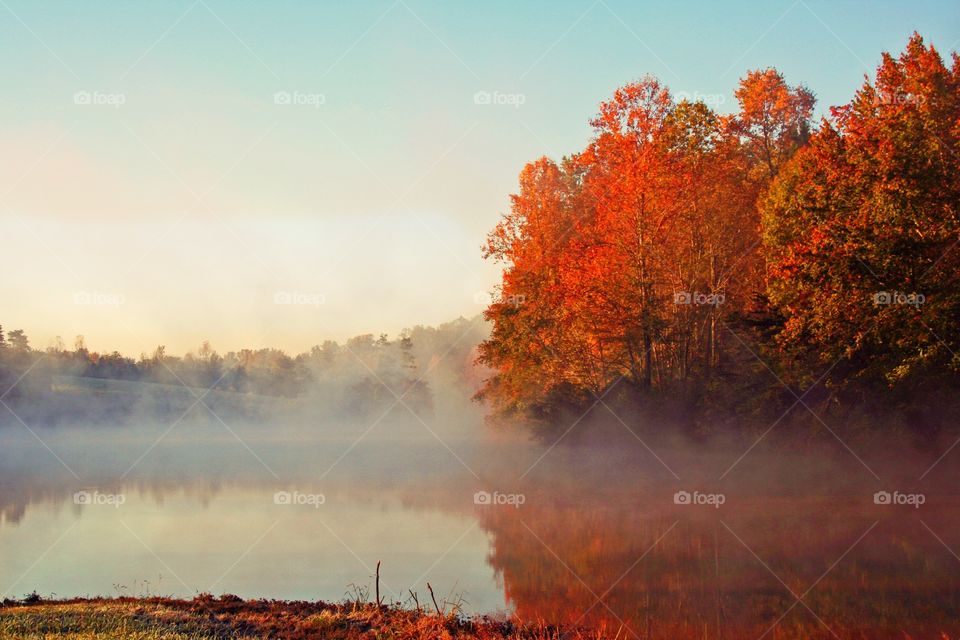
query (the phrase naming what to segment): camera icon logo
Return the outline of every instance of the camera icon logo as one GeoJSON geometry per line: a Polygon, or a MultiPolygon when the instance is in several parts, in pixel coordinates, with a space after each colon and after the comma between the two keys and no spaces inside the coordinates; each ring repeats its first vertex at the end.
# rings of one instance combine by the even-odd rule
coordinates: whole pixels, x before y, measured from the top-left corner
{"type": "Polygon", "coordinates": [[[888,505],[892,503],[892,496],[890,492],[884,491],[878,491],[874,493],[874,503],[878,505],[888,505]]]}
{"type": "Polygon", "coordinates": [[[881,291],[873,294],[873,301],[875,305],[888,305],[892,304],[893,300],[893,296],[891,292],[885,291],[881,291]]]}
{"type": "Polygon", "coordinates": [[[675,493],[673,497],[674,504],[682,505],[686,505],[691,504],[691,494],[686,491],[680,490],[675,493]]]}
{"type": "Polygon", "coordinates": [[[90,505],[93,501],[92,494],[88,491],[81,490],[74,493],[73,496],[73,500],[74,504],[81,505],[90,505]]]}
{"type": "Polygon", "coordinates": [[[279,91],[274,93],[273,98],[275,104],[280,105],[287,105],[291,104],[292,100],[292,96],[290,92],[286,91],[279,91]]]}
{"type": "Polygon", "coordinates": [[[490,492],[480,490],[474,493],[474,504],[479,505],[488,505],[492,504],[492,496],[490,492]]]}
{"type": "Polygon", "coordinates": [[[492,102],[492,95],[490,92],[481,90],[476,92],[473,97],[474,103],[478,105],[490,105],[492,102]]]}
{"type": "Polygon", "coordinates": [[[692,296],[690,292],[683,291],[679,292],[674,292],[674,303],[677,304],[690,305],[692,302],[692,296]]]}
{"type": "Polygon", "coordinates": [[[273,499],[274,503],[280,505],[290,505],[292,502],[292,493],[285,491],[279,491],[274,494],[273,499]]]}

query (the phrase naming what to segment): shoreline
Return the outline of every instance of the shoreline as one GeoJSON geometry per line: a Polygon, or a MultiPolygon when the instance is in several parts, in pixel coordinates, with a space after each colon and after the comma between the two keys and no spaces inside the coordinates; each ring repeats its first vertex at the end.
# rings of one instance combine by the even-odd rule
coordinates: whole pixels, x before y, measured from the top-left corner
{"type": "Polygon", "coordinates": [[[602,640],[616,636],[598,634],[597,630],[579,629],[543,623],[525,623],[508,616],[464,616],[455,611],[439,613],[422,604],[414,608],[360,601],[335,603],[319,601],[247,600],[231,595],[214,596],[202,594],[190,600],[159,596],[74,598],[47,600],[34,596],[18,600],[5,599],[0,604],[0,637],[11,640],[104,640],[108,639],[141,640],[209,640],[227,638],[302,640],[325,638],[347,640],[388,637],[405,638],[458,638],[484,640],[542,640],[553,638],[602,640]]]}

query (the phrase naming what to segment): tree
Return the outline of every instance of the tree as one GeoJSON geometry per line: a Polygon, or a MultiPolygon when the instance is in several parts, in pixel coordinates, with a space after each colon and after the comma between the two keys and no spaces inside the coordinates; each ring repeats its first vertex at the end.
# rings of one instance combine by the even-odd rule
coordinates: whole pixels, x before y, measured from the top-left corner
{"type": "Polygon", "coordinates": [[[576,207],[577,178],[574,163],[568,161],[562,168],[545,157],[526,165],[520,175],[520,192],[511,197],[511,209],[488,236],[483,256],[505,264],[502,284],[485,312],[485,317],[493,323],[492,334],[479,348],[479,361],[498,370],[477,397],[489,399],[501,413],[537,413],[551,408],[543,400],[568,388],[572,375],[567,357],[575,350],[571,328],[564,323],[560,263],[565,247],[574,229],[578,213],[576,207]]]}
{"type": "Polygon", "coordinates": [[[779,347],[778,367],[800,382],[836,362],[833,378],[864,377],[893,385],[931,373],[955,377],[960,367],[960,292],[957,288],[960,187],[960,62],[955,55],[952,70],[916,34],[899,60],[886,54],[873,84],[866,82],[849,105],[837,109],[817,130],[811,125],[814,95],[802,86],[790,86],[774,68],[749,72],[736,91],[740,112],[722,117],[701,102],[674,102],[665,86],[649,77],[618,89],[593,120],[594,136],[585,150],[557,164],[544,157],[526,166],[509,210],[488,238],[485,256],[505,263],[503,280],[484,316],[493,324],[491,337],[480,346],[480,362],[496,370],[478,395],[492,401],[494,410],[550,420],[566,402],[584,406],[622,380],[642,395],[699,393],[717,381],[743,375],[734,360],[744,350],[724,344],[718,326],[766,327],[761,348],[779,347]]]}
{"type": "Polygon", "coordinates": [[[48,354],[54,355],[58,355],[64,351],[65,347],[62,337],[58,335],[51,342],[47,349],[48,354]]]}
{"type": "Polygon", "coordinates": [[[674,292],[686,293],[688,304],[674,304],[671,343],[676,378],[683,381],[696,371],[708,374],[719,366],[722,338],[717,323],[743,313],[750,305],[763,272],[755,250],[759,242],[759,217],[755,206],[761,183],[751,177],[750,162],[736,131],[734,119],[718,116],[703,103],[682,101],[670,115],[665,134],[670,152],[675,156],[674,168],[683,178],[681,187],[674,195],[681,209],[676,240],[670,251],[674,265],[668,272],[674,292]]]}
{"type": "Polygon", "coordinates": [[[679,189],[682,179],[674,169],[673,156],[668,153],[663,135],[673,104],[668,90],[651,76],[617,90],[612,99],[601,104],[599,115],[592,121],[596,137],[582,157],[589,167],[585,174],[584,186],[594,213],[590,229],[578,237],[575,263],[584,269],[566,269],[568,286],[580,312],[592,319],[595,349],[603,352],[601,363],[604,387],[625,375],[637,387],[648,389],[654,385],[655,348],[666,326],[665,309],[666,289],[664,275],[667,265],[667,248],[676,229],[679,209],[670,195],[679,189]]]}
{"type": "Polygon", "coordinates": [[[885,53],[873,83],[866,81],[849,104],[833,110],[832,117],[778,176],[763,204],[763,233],[769,272],[769,298],[787,318],[778,340],[786,351],[825,364],[839,363],[832,378],[835,383],[857,378],[895,388],[921,379],[921,374],[958,372],[960,293],[957,288],[960,187],[960,62],[954,53],[952,69],[945,66],[936,50],[915,33],[899,59],[885,53]]]}
{"type": "Polygon", "coordinates": [[[11,348],[18,352],[27,352],[30,350],[28,338],[23,330],[19,329],[15,330],[8,331],[8,338],[11,348]]]}
{"type": "Polygon", "coordinates": [[[740,106],[740,112],[735,121],[736,129],[746,142],[746,148],[754,163],[764,168],[770,178],[774,177],[782,164],[791,158],[798,149],[805,144],[810,134],[810,120],[815,102],[814,94],[803,86],[789,87],[781,74],[774,69],[750,71],[742,80],[735,94],[740,106]]]}
{"type": "Polygon", "coordinates": [[[687,379],[692,363],[709,370],[718,364],[717,306],[694,307],[675,304],[678,292],[720,295],[756,285],[757,259],[745,259],[760,239],[755,201],[759,190],[737,129],[702,103],[674,103],[667,89],[652,77],[619,88],[592,121],[596,133],[587,149],[558,165],[545,158],[529,164],[520,175],[520,193],[512,197],[512,207],[488,238],[486,257],[506,263],[499,294],[485,312],[493,327],[491,338],[480,347],[480,361],[497,370],[478,396],[492,400],[496,410],[551,418],[554,406],[589,401],[624,379],[636,390],[667,389],[687,379]],[[750,273],[739,285],[732,276],[750,273]]]}

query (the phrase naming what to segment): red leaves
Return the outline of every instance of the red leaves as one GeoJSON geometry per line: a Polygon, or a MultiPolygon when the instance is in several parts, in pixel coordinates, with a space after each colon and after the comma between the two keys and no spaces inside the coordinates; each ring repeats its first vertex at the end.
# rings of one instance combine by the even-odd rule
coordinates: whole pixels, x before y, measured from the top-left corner
{"type": "MultiPolygon", "coordinates": [[[[748,290],[757,286],[760,270],[752,253],[759,241],[759,222],[755,204],[762,182],[754,178],[749,139],[742,138],[733,118],[719,116],[703,103],[673,102],[667,89],[654,79],[648,78],[618,89],[593,121],[596,133],[589,147],[560,167],[543,158],[527,165],[520,176],[520,192],[512,197],[512,207],[488,238],[488,254],[507,263],[500,294],[505,298],[520,296],[527,302],[517,308],[495,303],[486,312],[493,325],[493,336],[481,348],[480,360],[499,371],[483,392],[499,409],[509,411],[548,402],[553,389],[577,388],[599,393],[624,376],[638,386],[666,387],[686,378],[693,367],[710,368],[717,362],[715,319],[749,302],[748,290]],[[686,292],[691,301],[731,297],[729,307],[676,304],[676,292],[686,292]]],[[[779,94],[765,85],[768,95],[756,95],[752,88],[745,93],[754,109],[788,113],[784,100],[799,100],[806,95],[784,86],[779,94]]],[[[792,126],[801,127],[804,113],[790,112],[792,126]]]]}
{"type": "Polygon", "coordinates": [[[769,264],[771,300],[790,314],[786,329],[781,335],[781,344],[794,347],[801,332],[809,342],[808,349],[821,360],[857,359],[852,375],[871,374],[882,380],[944,369],[958,341],[955,319],[960,308],[956,286],[933,269],[958,236],[958,223],[960,156],[940,150],[960,148],[955,124],[960,116],[960,69],[947,70],[936,51],[915,34],[899,59],[885,54],[873,84],[866,82],[848,105],[834,109],[834,122],[817,132],[772,185],[764,206],[766,253],[769,264]],[[898,301],[925,299],[924,304],[909,305],[898,301]],[[930,338],[924,326],[933,328],[938,338],[930,338]]]}
{"type": "Polygon", "coordinates": [[[960,181],[960,60],[948,71],[936,51],[915,34],[901,57],[885,56],[874,85],[865,84],[848,105],[832,109],[833,118],[811,134],[814,94],[802,86],[789,86],[774,68],[749,72],[736,92],[741,112],[721,118],[703,103],[674,102],[665,86],[649,77],[618,89],[593,120],[595,135],[586,149],[560,166],[543,157],[524,168],[511,210],[488,237],[487,254],[506,263],[501,293],[507,299],[524,299],[524,305],[493,304],[487,312],[494,333],[481,348],[481,360],[500,372],[487,388],[501,408],[541,407],[558,390],[583,390],[598,394],[623,377],[638,387],[668,388],[718,366],[717,326],[767,296],[786,318],[779,344],[824,359],[864,355],[899,372],[959,350],[955,318],[960,316],[960,297],[955,284],[959,253],[947,250],[958,236],[960,181]],[[892,311],[872,303],[872,293],[885,290],[897,301],[903,292],[937,294],[921,315],[935,327],[922,333],[907,321],[916,317],[920,307],[892,311]],[[946,337],[944,349],[932,348],[928,333],[946,337]],[[699,305],[693,301],[720,299],[725,304],[699,305]],[[762,242],[764,262],[754,249],[762,242]]]}

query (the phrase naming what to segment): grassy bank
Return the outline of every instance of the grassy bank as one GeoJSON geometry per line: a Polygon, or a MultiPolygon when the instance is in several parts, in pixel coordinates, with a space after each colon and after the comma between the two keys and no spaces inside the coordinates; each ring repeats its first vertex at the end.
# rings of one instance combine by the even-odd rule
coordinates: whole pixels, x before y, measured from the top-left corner
{"type": "Polygon", "coordinates": [[[511,621],[441,615],[424,610],[387,607],[379,609],[374,604],[270,601],[245,601],[234,596],[214,597],[203,595],[191,600],[159,598],[74,599],[61,601],[5,602],[0,607],[0,638],[8,640],[208,640],[231,638],[313,639],[423,638],[428,639],[456,638],[492,640],[505,639],[566,639],[615,637],[536,624],[528,625],[511,621]]]}

